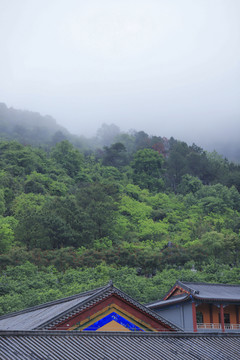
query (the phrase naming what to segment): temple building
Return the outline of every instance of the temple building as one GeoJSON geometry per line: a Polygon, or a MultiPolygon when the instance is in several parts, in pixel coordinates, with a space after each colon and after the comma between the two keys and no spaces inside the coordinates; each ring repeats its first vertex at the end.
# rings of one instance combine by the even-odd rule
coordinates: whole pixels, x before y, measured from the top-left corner
{"type": "Polygon", "coordinates": [[[240,332],[240,324],[239,320],[240,308],[240,285],[215,284],[205,283],[198,283],[177,281],[173,287],[169,290],[162,300],[152,302],[146,305],[150,309],[161,315],[173,323],[184,331],[203,332],[211,332],[215,331],[228,332],[240,332]]]}
{"type": "MultiPolygon", "coordinates": [[[[177,283],[168,293],[165,300],[158,301],[144,306],[117,288],[111,282],[106,286],[9,314],[0,317],[0,360],[130,360],[208,360],[213,359],[240,360],[240,333],[223,333],[221,321],[228,308],[230,321],[237,322],[237,314],[232,311],[237,308],[237,301],[230,297],[228,301],[219,298],[206,298],[205,288],[199,288],[200,284],[177,283]],[[212,327],[212,333],[208,333],[208,326],[204,322],[210,319],[210,305],[212,305],[212,319],[216,319],[215,308],[220,310],[220,322],[217,327],[212,327]],[[201,311],[202,315],[201,322],[197,323],[197,314],[201,311]],[[203,333],[195,333],[199,326],[203,333]],[[162,307],[162,301],[167,304],[166,308],[162,307]]],[[[227,330],[226,323],[223,328],[227,330]]]]}

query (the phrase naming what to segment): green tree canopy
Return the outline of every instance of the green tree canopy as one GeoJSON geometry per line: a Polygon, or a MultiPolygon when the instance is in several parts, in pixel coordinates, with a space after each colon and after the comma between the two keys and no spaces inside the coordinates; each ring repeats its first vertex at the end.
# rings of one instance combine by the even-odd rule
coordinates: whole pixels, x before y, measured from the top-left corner
{"type": "Polygon", "coordinates": [[[134,155],[134,158],[132,163],[133,173],[133,182],[143,188],[149,189],[151,191],[159,191],[163,186],[162,174],[163,174],[162,168],[164,160],[162,155],[155,151],[151,149],[145,149],[137,151],[134,155]]]}

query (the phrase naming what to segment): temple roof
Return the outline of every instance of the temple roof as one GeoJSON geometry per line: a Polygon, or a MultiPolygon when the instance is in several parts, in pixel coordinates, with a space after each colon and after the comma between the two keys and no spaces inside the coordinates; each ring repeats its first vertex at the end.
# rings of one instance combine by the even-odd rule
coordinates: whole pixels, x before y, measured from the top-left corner
{"type": "Polygon", "coordinates": [[[111,282],[109,284],[103,287],[81,293],[65,298],[43,304],[5,315],[0,317],[0,330],[17,330],[21,331],[26,330],[39,330],[48,329],[60,323],[66,319],[86,309],[113,294],[117,295],[144,313],[165,325],[170,330],[179,330],[175,325],[170,322],[138,302],[117,288],[113,286],[111,282]]]}
{"type": "Polygon", "coordinates": [[[158,359],[171,360],[221,359],[228,360],[239,360],[240,348],[240,335],[212,334],[174,333],[141,333],[137,332],[127,333],[120,333],[65,331],[52,331],[4,332],[0,331],[0,339],[1,359],[6,360],[17,360],[24,359],[45,360],[49,359],[54,360],[64,359],[65,360],[88,360],[96,359],[107,360],[117,360],[121,359],[132,360],[154,360],[158,359]]]}
{"type": "Polygon", "coordinates": [[[197,300],[214,301],[236,302],[240,302],[240,285],[217,284],[198,282],[189,282],[177,281],[171,289],[166,293],[162,299],[151,302],[145,306],[151,309],[170,306],[174,304],[186,301],[193,298],[197,300]],[[181,289],[183,293],[176,295],[172,296],[176,289],[181,289]]]}
{"type": "Polygon", "coordinates": [[[177,285],[185,290],[191,294],[194,298],[199,299],[211,300],[234,301],[240,301],[240,285],[217,284],[206,283],[200,282],[187,282],[177,281],[176,285],[177,285]]]}

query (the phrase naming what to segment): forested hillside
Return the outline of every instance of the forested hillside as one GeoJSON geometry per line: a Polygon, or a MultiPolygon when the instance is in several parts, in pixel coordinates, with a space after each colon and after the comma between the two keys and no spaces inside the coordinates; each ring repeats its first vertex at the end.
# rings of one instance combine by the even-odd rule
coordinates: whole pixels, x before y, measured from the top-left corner
{"type": "MultiPolygon", "coordinates": [[[[75,293],[104,284],[111,278],[115,284],[134,297],[145,302],[161,297],[177,279],[235,283],[239,283],[240,267],[239,261],[240,241],[240,166],[229,162],[215,153],[208,153],[194,144],[190,147],[185,142],[148,135],[142,131],[129,134],[110,131],[114,138],[102,147],[75,146],[67,140],[32,147],[15,141],[0,141],[0,267],[1,271],[0,286],[0,314],[75,293]]],[[[103,140],[106,130],[117,129],[104,127],[98,136],[103,140]]]]}

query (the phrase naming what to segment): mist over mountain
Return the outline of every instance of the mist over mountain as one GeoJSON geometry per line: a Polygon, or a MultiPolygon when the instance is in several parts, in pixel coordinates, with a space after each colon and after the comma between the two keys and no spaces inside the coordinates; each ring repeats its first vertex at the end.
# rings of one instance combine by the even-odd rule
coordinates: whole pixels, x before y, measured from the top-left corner
{"type": "Polygon", "coordinates": [[[8,140],[13,139],[25,144],[37,145],[49,142],[53,140],[53,137],[58,135],[61,140],[67,137],[69,133],[68,130],[58,124],[55,119],[48,115],[43,116],[38,113],[25,110],[17,110],[13,108],[8,108],[4,103],[0,103],[0,138],[8,140]]]}
{"type": "MultiPolygon", "coordinates": [[[[144,131],[143,129],[135,130],[131,130],[124,132],[115,124],[102,124],[98,129],[94,129],[95,135],[88,138],[81,134],[73,134],[65,127],[59,124],[52,116],[48,115],[44,116],[36,112],[25,110],[21,110],[7,107],[4,103],[0,103],[0,138],[8,140],[16,140],[22,143],[36,146],[46,144],[53,145],[62,140],[69,140],[76,146],[81,149],[95,149],[99,147],[108,146],[117,141],[119,135],[135,133],[144,131]]],[[[202,140],[198,145],[206,150],[211,152],[215,150],[222,156],[230,161],[240,163],[240,145],[238,139],[238,132],[234,133],[230,136],[225,129],[226,135],[219,140],[207,132],[205,138],[202,133],[202,140]]],[[[192,139],[188,128],[186,132],[182,131],[182,135],[178,140],[187,142],[189,146],[195,142],[196,131],[193,131],[192,139]]],[[[157,134],[153,132],[148,137],[165,136],[165,134],[157,134]]],[[[174,137],[169,130],[169,138],[174,137]]]]}
{"type": "Polygon", "coordinates": [[[52,115],[58,122],[72,133],[90,138],[95,136],[97,130],[103,123],[116,125],[125,132],[131,129],[143,131],[152,136],[172,137],[186,142],[190,145],[194,143],[209,151],[215,150],[231,159],[237,161],[239,157],[238,137],[240,132],[240,108],[239,104],[240,82],[240,24],[239,20],[240,6],[239,0],[204,0],[198,1],[180,0],[139,0],[124,1],[119,2],[106,0],[88,2],[73,0],[59,2],[57,0],[34,2],[27,0],[2,0],[0,15],[1,61],[0,74],[0,100],[10,106],[52,115]]]}

